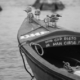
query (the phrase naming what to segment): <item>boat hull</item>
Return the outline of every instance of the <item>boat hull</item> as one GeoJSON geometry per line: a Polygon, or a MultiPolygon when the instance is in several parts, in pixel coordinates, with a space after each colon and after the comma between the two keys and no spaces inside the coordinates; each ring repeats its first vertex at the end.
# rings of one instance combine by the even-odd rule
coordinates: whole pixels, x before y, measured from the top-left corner
{"type": "MultiPolygon", "coordinates": [[[[30,42],[37,42],[38,40],[46,38],[52,35],[54,37],[61,35],[61,36],[64,35],[70,35],[68,34],[73,35],[75,35],[80,36],[80,33],[70,32],[72,31],[67,31],[62,29],[50,31],[50,33],[46,34],[43,36],[43,35],[38,37],[38,36],[34,38],[27,38],[25,37],[26,35],[24,34],[31,34],[27,32],[30,32],[30,30],[32,34],[33,33],[41,31],[46,31],[42,26],[40,30],[39,27],[36,31],[32,31],[31,28],[35,26],[32,24],[29,24],[29,23],[27,19],[25,19],[18,33],[17,39],[18,38],[19,47],[22,53],[24,53],[27,61],[30,66],[33,73],[36,79],[37,80],[76,80],[80,80],[80,77],[78,77],[78,79],[77,78],[76,76],[73,76],[73,74],[68,74],[67,72],[63,73],[64,71],[63,72],[61,71],[57,68],[56,67],[56,71],[54,65],[52,65],[47,61],[45,60],[36,53],[36,51],[34,51],[30,45],[30,42]],[[21,36],[25,36],[24,37],[24,39],[21,39],[21,36]]],[[[36,28],[37,26],[35,24],[36,28]]]]}
{"type": "MultiPolygon", "coordinates": [[[[41,68],[39,68],[37,64],[35,64],[26,56],[27,61],[31,68],[36,79],[37,80],[54,80],[58,79],[57,77],[53,77],[47,73],[41,68]]],[[[60,80],[61,79],[59,79],[59,80],[60,80]]]]}
{"type": "Polygon", "coordinates": [[[37,79],[35,80],[74,80],[70,78],[60,74],[54,71],[53,71],[44,65],[39,62],[34,58],[30,55],[31,54],[27,52],[29,51],[24,51],[26,50],[22,48],[22,50],[20,47],[20,51],[21,49],[23,53],[24,54],[29,65],[33,73],[35,78],[37,79]]]}

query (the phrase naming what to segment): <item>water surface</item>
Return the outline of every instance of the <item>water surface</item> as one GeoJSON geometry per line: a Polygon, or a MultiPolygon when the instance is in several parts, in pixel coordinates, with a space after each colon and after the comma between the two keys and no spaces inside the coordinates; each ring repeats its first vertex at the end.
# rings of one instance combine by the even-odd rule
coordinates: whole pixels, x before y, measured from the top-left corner
{"type": "MultiPolygon", "coordinates": [[[[22,22],[26,16],[26,14],[23,10],[23,7],[22,9],[20,8],[12,7],[14,8],[8,8],[2,12],[0,14],[0,80],[29,80],[31,79],[27,72],[25,70],[23,66],[22,59],[19,52],[18,47],[17,37],[17,33],[19,28],[22,23],[22,22]]],[[[28,70],[31,71],[30,68],[27,63],[26,63],[28,70]]]]}

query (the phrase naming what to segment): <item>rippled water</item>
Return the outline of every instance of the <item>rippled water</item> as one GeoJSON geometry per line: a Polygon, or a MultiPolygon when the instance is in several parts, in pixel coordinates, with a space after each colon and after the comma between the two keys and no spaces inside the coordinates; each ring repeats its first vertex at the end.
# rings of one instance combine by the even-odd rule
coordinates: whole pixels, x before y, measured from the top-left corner
{"type": "MultiPolygon", "coordinates": [[[[26,13],[22,10],[24,9],[19,8],[15,8],[15,7],[13,8],[9,8],[0,13],[0,80],[28,80],[32,79],[30,77],[25,70],[23,66],[22,59],[19,52],[18,48],[17,37],[17,33],[19,28],[22,23],[22,22],[26,16],[26,13]]],[[[26,64],[29,71],[30,69],[30,68],[27,63],[26,64]]]]}
{"type": "MultiPolygon", "coordinates": [[[[18,49],[17,34],[19,28],[23,21],[26,16],[26,13],[22,10],[24,10],[23,8],[11,7],[10,9],[10,7],[4,10],[4,11],[0,13],[0,80],[30,80],[31,78],[25,70],[23,66],[22,58],[21,57],[18,49]]],[[[79,31],[80,33],[80,28],[78,24],[78,27],[71,27],[71,28],[79,31]]],[[[30,70],[31,72],[29,65],[26,63],[28,70],[30,70]]],[[[64,21],[65,19],[65,14],[63,19],[62,19],[60,23],[62,22],[62,24],[63,24],[62,20],[64,21]]],[[[78,21],[76,22],[79,22],[80,18],[80,17],[78,17],[78,21]]],[[[68,27],[67,25],[67,28],[70,28],[70,26],[68,27]]]]}

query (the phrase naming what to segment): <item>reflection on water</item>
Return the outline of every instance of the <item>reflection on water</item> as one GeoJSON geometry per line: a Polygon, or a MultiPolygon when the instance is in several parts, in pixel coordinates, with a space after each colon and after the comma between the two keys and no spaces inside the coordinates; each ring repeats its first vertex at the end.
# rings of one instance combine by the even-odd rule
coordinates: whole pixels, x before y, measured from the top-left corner
{"type": "MultiPolygon", "coordinates": [[[[23,66],[22,60],[20,55],[19,53],[17,39],[17,33],[20,26],[22,22],[26,16],[26,13],[22,10],[24,9],[18,8],[10,8],[6,10],[4,10],[4,11],[0,13],[0,80],[28,80],[32,79],[30,77],[25,70],[23,66]]],[[[28,69],[30,70],[30,69],[27,63],[26,64],[28,69]]]]}

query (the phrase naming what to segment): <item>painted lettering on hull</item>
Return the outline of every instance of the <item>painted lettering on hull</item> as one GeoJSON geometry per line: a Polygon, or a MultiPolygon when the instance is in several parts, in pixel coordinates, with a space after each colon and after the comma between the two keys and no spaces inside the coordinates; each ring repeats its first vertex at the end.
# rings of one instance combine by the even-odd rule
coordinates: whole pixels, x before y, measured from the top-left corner
{"type": "Polygon", "coordinates": [[[66,41],[65,40],[64,45],[76,45],[78,43],[75,41],[66,41]]]}
{"type": "Polygon", "coordinates": [[[24,35],[19,38],[21,39],[26,39],[36,37],[49,33],[49,31],[41,31],[39,32],[33,33],[24,35]]]}
{"type": "Polygon", "coordinates": [[[58,37],[51,39],[45,41],[46,47],[55,46],[60,46],[73,45],[80,45],[80,37],[70,36],[64,36],[62,37],[58,37]]]}
{"type": "Polygon", "coordinates": [[[62,37],[59,37],[54,39],[55,42],[63,40],[62,39],[62,37]]]}
{"type": "Polygon", "coordinates": [[[64,40],[76,40],[77,38],[73,36],[69,36],[71,37],[64,37],[64,40]]]}
{"type": "Polygon", "coordinates": [[[58,46],[62,45],[62,42],[57,42],[52,44],[54,45],[52,46],[58,46]]]}

